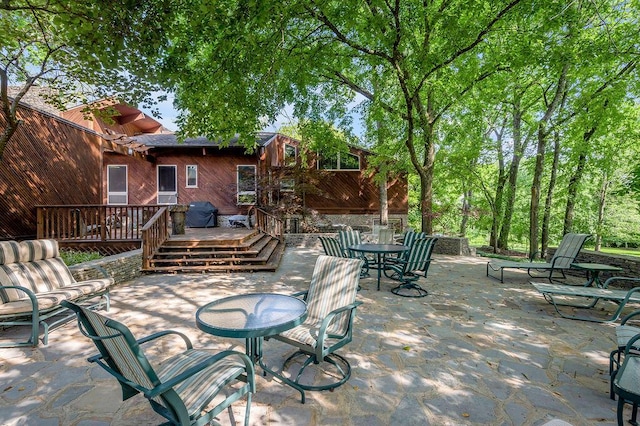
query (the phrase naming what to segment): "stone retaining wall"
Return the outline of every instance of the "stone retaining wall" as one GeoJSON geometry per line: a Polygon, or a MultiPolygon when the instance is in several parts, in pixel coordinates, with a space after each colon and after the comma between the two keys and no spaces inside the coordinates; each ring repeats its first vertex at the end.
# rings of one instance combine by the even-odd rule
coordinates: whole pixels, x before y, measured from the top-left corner
{"type": "Polygon", "coordinates": [[[94,266],[99,266],[105,269],[110,276],[112,276],[117,284],[131,280],[141,275],[142,255],[142,249],[131,251],[115,255],[105,257],[100,259],[71,266],[70,269],[75,279],[79,281],[98,278],[102,278],[102,274],[98,270],[91,268],[94,266]]]}
{"type": "MultiPolygon", "coordinates": [[[[434,248],[434,254],[458,255],[471,256],[475,256],[475,249],[470,247],[467,238],[437,236],[438,240],[434,248]]],[[[322,251],[322,247],[317,236],[337,237],[337,233],[314,233],[292,234],[285,234],[285,239],[287,246],[296,247],[316,248],[322,251]]],[[[364,234],[364,238],[366,239],[367,234],[364,234]]]]}
{"type": "MultiPolygon", "coordinates": [[[[640,257],[632,256],[607,254],[588,250],[582,250],[576,258],[576,262],[585,263],[598,263],[605,264],[622,268],[624,270],[614,275],[618,276],[632,277],[635,278],[640,277],[640,257]]],[[[550,261],[557,248],[548,249],[547,261],[550,261]]],[[[572,275],[584,276],[584,271],[577,271],[575,272],[571,272],[572,275]]],[[[607,277],[610,275],[602,274],[602,278],[607,277]]]]}

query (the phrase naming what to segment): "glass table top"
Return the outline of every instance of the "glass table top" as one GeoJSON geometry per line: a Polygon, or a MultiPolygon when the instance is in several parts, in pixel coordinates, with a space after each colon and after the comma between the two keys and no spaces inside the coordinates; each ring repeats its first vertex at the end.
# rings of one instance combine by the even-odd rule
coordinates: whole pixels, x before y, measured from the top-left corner
{"type": "Polygon", "coordinates": [[[199,329],[211,334],[226,337],[246,338],[273,335],[294,327],[302,323],[306,317],[307,311],[305,302],[299,298],[287,295],[272,293],[253,293],[247,294],[230,296],[209,303],[201,307],[196,313],[196,322],[199,329]]]}

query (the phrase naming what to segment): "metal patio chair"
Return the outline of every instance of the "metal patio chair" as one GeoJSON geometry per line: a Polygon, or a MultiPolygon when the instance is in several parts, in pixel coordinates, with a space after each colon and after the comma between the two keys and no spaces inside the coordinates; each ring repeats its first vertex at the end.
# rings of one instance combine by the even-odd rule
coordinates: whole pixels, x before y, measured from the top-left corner
{"type": "Polygon", "coordinates": [[[248,356],[237,351],[226,351],[213,355],[209,352],[193,349],[190,341],[184,334],[170,330],[161,332],[136,340],[130,331],[125,325],[76,304],[66,301],[61,303],[76,313],[81,333],[93,341],[100,353],[89,358],[88,362],[94,362],[116,378],[121,385],[123,402],[141,392],[148,400],[155,411],[167,419],[171,425],[192,425],[219,424],[213,419],[236,401],[246,395],[245,425],[249,424],[251,393],[255,392],[254,367],[248,356]],[[168,335],[181,336],[187,349],[158,363],[152,362],[145,356],[140,345],[168,335]],[[218,394],[224,395],[222,401],[211,407],[211,403],[218,394]]]}
{"type": "MultiPolygon", "coordinates": [[[[360,277],[361,260],[320,255],[316,262],[308,291],[294,294],[306,300],[308,313],[306,320],[299,326],[267,338],[279,340],[299,349],[285,360],[281,370],[285,371],[293,360],[300,356],[306,357],[292,382],[303,390],[319,390],[334,389],[347,381],[352,373],[349,362],[335,351],[351,342],[356,308],[363,303],[355,300],[360,277]],[[330,379],[329,383],[318,384],[305,382],[302,374],[310,364],[327,363],[333,365],[332,371],[323,370],[330,379]],[[335,380],[336,375],[339,379],[335,380]]],[[[327,364],[322,366],[328,368],[327,364]]]]}
{"type": "Polygon", "coordinates": [[[493,260],[487,263],[486,268],[486,275],[504,282],[504,269],[526,269],[528,274],[533,278],[540,278],[531,274],[533,270],[541,273],[548,273],[549,282],[553,283],[555,271],[562,273],[562,279],[566,279],[565,270],[571,269],[571,265],[575,260],[586,241],[592,236],[588,234],[582,234],[568,233],[563,238],[555,252],[550,262],[546,263],[542,262],[522,262],[498,260],[493,260]],[[491,272],[499,272],[501,277],[494,276],[491,272]]]}
{"type": "Polygon", "coordinates": [[[429,292],[416,283],[421,276],[426,277],[431,261],[431,257],[437,238],[422,238],[415,241],[412,245],[404,258],[394,259],[390,262],[387,262],[384,267],[384,272],[387,277],[400,282],[399,285],[391,290],[394,294],[406,297],[425,297],[429,292]]]}
{"type": "Polygon", "coordinates": [[[637,425],[637,412],[640,401],[640,355],[637,351],[637,348],[640,344],[640,333],[629,340],[624,352],[624,361],[613,378],[612,384],[614,394],[618,395],[617,414],[617,421],[619,426],[624,425],[623,414],[625,403],[632,403],[632,416],[630,420],[630,424],[637,425]]]}
{"type": "Polygon", "coordinates": [[[352,251],[347,248],[350,246],[357,245],[362,243],[360,231],[348,229],[349,230],[342,230],[338,231],[338,240],[344,255],[343,257],[346,257],[363,260],[362,268],[360,276],[365,277],[369,276],[369,259],[362,253],[352,251]]]}

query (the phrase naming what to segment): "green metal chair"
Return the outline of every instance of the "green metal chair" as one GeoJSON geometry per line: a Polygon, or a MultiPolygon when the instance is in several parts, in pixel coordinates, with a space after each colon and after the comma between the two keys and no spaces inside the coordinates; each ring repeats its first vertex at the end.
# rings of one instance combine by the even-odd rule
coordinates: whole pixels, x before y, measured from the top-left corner
{"type": "Polygon", "coordinates": [[[378,232],[377,243],[380,244],[394,244],[394,236],[395,232],[393,229],[381,228],[378,232]]]}
{"type": "Polygon", "coordinates": [[[361,260],[320,255],[316,262],[308,291],[295,294],[306,301],[308,314],[306,320],[299,326],[268,338],[278,340],[299,348],[298,350],[285,360],[282,368],[284,372],[295,358],[302,356],[306,357],[292,383],[304,390],[327,390],[336,388],[346,382],[352,373],[349,361],[334,352],[351,342],[356,308],[363,303],[356,301],[357,290],[360,278],[361,260]],[[302,374],[310,364],[319,364],[323,361],[333,366],[332,371],[323,370],[323,376],[330,377],[330,383],[317,384],[305,382],[302,374]],[[336,375],[339,379],[335,380],[336,375]]]}
{"type": "Polygon", "coordinates": [[[615,375],[612,382],[613,388],[613,392],[618,395],[617,416],[617,421],[619,426],[624,425],[623,414],[625,403],[632,403],[632,416],[630,423],[637,426],[637,412],[640,401],[640,354],[636,351],[640,343],[640,333],[629,340],[624,352],[624,361],[615,375]]]}
{"type": "Polygon", "coordinates": [[[401,282],[399,285],[391,290],[394,294],[406,297],[425,297],[429,292],[416,283],[421,276],[426,277],[431,261],[431,255],[438,238],[422,238],[415,241],[411,246],[405,258],[396,259],[392,262],[387,262],[384,268],[384,272],[387,277],[401,282]]]}
{"type": "Polygon", "coordinates": [[[348,257],[342,249],[339,241],[334,238],[323,236],[318,236],[319,239],[322,245],[324,251],[326,255],[330,256],[339,257],[348,257]]]}
{"type": "Polygon", "coordinates": [[[89,358],[88,362],[95,362],[118,380],[122,388],[122,396],[123,402],[140,392],[148,399],[153,409],[168,420],[168,424],[177,425],[203,425],[212,423],[217,425],[214,418],[233,403],[247,394],[245,425],[249,424],[251,393],[255,392],[254,369],[252,362],[245,354],[233,351],[226,351],[213,355],[209,352],[193,349],[190,341],[184,334],[170,330],[153,334],[137,341],[128,328],[123,324],[73,303],[65,301],[61,303],[76,313],[81,333],[93,341],[100,353],[89,358]],[[168,335],[176,335],[182,337],[187,349],[158,363],[151,363],[144,354],[140,345],[168,335]],[[212,408],[208,406],[219,393],[224,394],[224,399],[212,408]]]}
{"type": "Polygon", "coordinates": [[[361,235],[358,230],[342,230],[338,231],[338,240],[344,255],[343,257],[347,257],[361,260],[364,262],[362,268],[360,276],[365,277],[369,276],[369,260],[363,253],[351,251],[347,248],[350,246],[357,245],[362,243],[361,235]]]}
{"type": "MultiPolygon", "coordinates": [[[[640,309],[625,316],[621,321],[620,325],[616,326],[615,330],[617,346],[610,354],[609,370],[610,378],[610,398],[615,400],[615,394],[613,390],[613,381],[621,365],[623,356],[627,347],[628,342],[635,336],[640,334],[640,326],[636,323],[634,324],[632,320],[636,320],[640,313],[640,309]]],[[[630,351],[640,354],[640,342],[637,342],[636,346],[630,348],[630,351]]]]}

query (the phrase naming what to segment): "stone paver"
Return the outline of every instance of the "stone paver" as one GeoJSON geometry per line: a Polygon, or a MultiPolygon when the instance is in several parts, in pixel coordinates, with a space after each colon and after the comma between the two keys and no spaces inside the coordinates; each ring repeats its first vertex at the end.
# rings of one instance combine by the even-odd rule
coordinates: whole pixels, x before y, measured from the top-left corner
{"type": "MultiPolygon", "coordinates": [[[[435,256],[427,279],[420,282],[431,293],[423,299],[402,298],[389,292],[395,284],[383,277],[381,291],[376,291],[376,278],[362,278],[358,299],[365,303],[358,309],[353,342],[341,350],[353,367],[351,381],[331,392],[308,392],[306,405],[300,403],[298,392],[259,373],[249,421],[253,425],[526,425],[539,426],[555,417],[580,426],[615,424],[616,403],[609,399],[608,354],[614,346],[613,325],[561,319],[528,282],[525,272],[509,271],[505,285],[485,276],[486,258],[435,256]]],[[[52,332],[48,347],[0,349],[0,425],[58,424],[63,425],[154,425],[163,421],[140,395],[122,403],[117,381],[85,359],[96,352],[92,344],[80,334],[74,321],[52,332]]],[[[127,324],[138,337],[169,328],[185,332],[196,346],[218,351],[231,348],[243,350],[245,342],[207,335],[195,328],[194,311],[204,303],[229,294],[262,291],[289,293],[307,288],[319,247],[289,247],[277,273],[147,275],[116,287],[112,292],[112,309],[107,315],[127,324]]],[[[292,349],[274,340],[265,343],[266,362],[277,369],[292,349]]],[[[244,400],[234,404],[232,417],[226,411],[218,417],[222,424],[243,424],[244,400]]],[[[171,343],[164,343],[151,354],[173,351],[171,343]]],[[[16,333],[14,329],[0,332],[0,338],[16,333]]]]}

